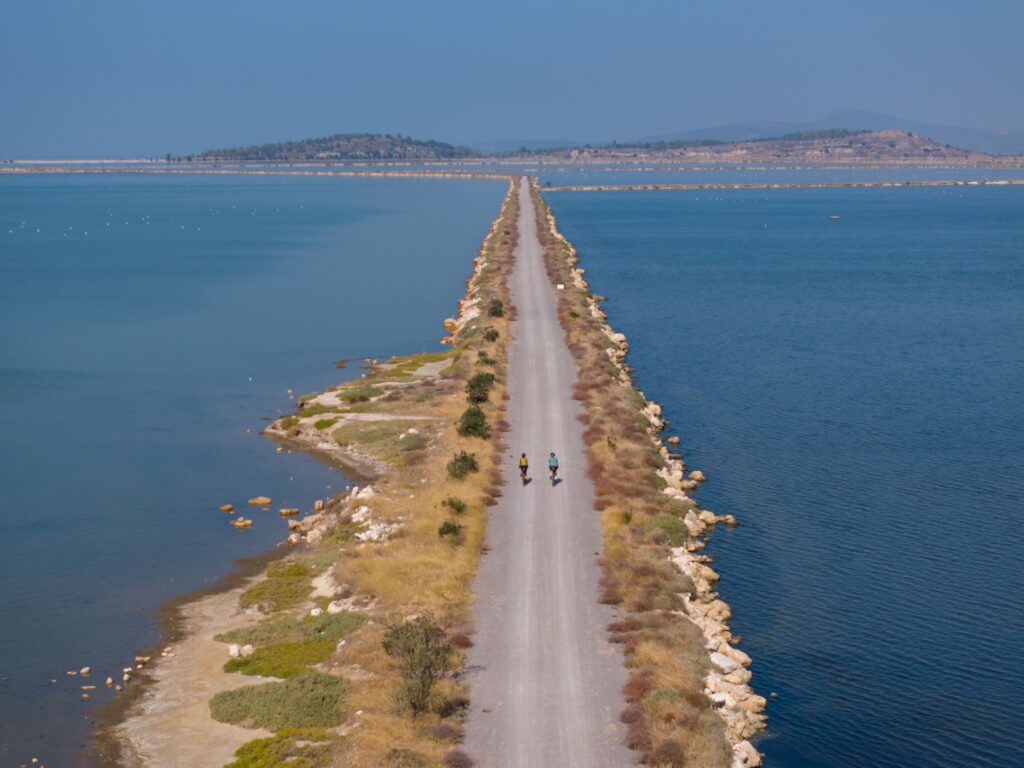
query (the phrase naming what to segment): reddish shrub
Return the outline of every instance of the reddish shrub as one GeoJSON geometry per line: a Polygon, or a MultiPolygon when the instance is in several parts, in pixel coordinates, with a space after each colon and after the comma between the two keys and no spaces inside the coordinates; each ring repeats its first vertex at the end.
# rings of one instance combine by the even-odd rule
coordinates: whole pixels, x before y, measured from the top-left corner
{"type": "Polygon", "coordinates": [[[621,690],[628,702],[636,702],[647,696],[653,689],[653,672],[647,669],[632,672],[621,690]]]}
{"type": "Polygon", "coordinates": [[[471,768],[474,764],[470,757],[460,749],[455,748],[448,751],[442,759],[442,763],[448,768],[471,768]]]}
{"type": "Polygon", "coordinates": [[[430,737],[439,741],[457,741],[461,740],[463,734],[462,730],[459,726],[449,723],[440,723],[427,727],[427,732],[430,737]]]}
{"type": "Polygon", "coordinates": [[[642,719],[643,715],[643,710],[638,704],[628,704],[623,710],[620,715],[621,722],[628,725],[636,722],[642,719]]]}
{"type": "Polygon", "coordinates": [[[652,750],[645,755],[645,762],[655,766],[664,766],[668,768],[685,768],[687,761],[685,747],[679,742],[672,739],[667,739],[662,741],[652,750]]]}
{"type": "Polygon", "coordinates": [[[449,636],[449,643],[457,648],[466,649],[473,647],[473,642],[470,634],[466,631],[459,631],[449,636]]]}

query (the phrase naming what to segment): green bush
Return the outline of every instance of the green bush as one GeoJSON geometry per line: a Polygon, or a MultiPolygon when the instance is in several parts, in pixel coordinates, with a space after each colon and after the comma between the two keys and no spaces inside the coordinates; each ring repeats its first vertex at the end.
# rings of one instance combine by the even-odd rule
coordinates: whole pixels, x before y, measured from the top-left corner
{"type": "Polygon", "coordinates": [[[324,430],[334,425],[338,420],[337,418],[328,418],[326,419],[322,419],[315,422],[314,427],[318,430],[324,430]]]}
{"type": "Polygon", "coordinates": [[[499,330],[489,327],[484,330],[483,334],[483,338],[488,342],[495,342],[499,337],[499,330]]]}
{"type": "Polygon", "coordinates": [[[292,415],[282,419],[280,423],[280,428],[286,431],[297,425],[299,420],[297,416],[292,415]]]}
{"type": "Polygon", "coordinates": [[[463,451],[461,451],[450,460],[447,465],[447,474],[453,479],[459,480],[463,479],[470,474],[479,471],[479,466],[474,454],[463,451]]]}
{"type": "Polygon", "coordinates": [[[497,298],[492,298],[488,310],[488,315],[492,317],[504,317],[504,311],[503,302],[497,298]]]}
{"type": "Polygon", "coordinates": [[[454,649],[446,640],[444,631],[429,617],[421,616],[415,619],[390,626],[384,635],[383,646],[386,653],[399,661],[402,667],[404,681],[396,695],[396,700],[399,705],[412,711],[414,716],[427,710],[434,682],[448,669],[454,649]]]}
{"type": "Polygon", "coordinates": [[[495,381],[495,374],[487,372],[476,373],[467,383],[466,386],[467,397],[470,402],[476,404],[486,402],[489,398],[490,391],[495,381]]]}
{"type": "Polygon", "coordinates": [[[648,526],[649,532],[659,528],[667,538],[667,544],[672,547],[678,547],[683,545],[689,537],[689,532],[683,521],[679,518],[673,515],[666,513],[661,513],[648,526]]]}
{"type": "Polygon", "coordinates": [[[450,510],[455,514],[463,514],[467,508],[466,502],[457,498],[449,496],[441,502],[442,505],[450,510]]]}
{"type": "Polygon", "coordinates": [[[248,742],[235,751],[236,760],[228,764],[225,768],[328,768],[331,762],[330,743],[333,735],[322,729],[285,729],[271,737],[248,742]]]}
{"type": "Polygon", "coordinates": [[[331,640],[311,640],[297,642],[275,643],[257,648],[254,653],[247,656],[228,659],[224,666],[224,672],[238,671],[248,675],[267,677],[287,678],[306,673],[310,665],[328,661],[335,647],[335,642],[331,640]]]}
{"type": "Polygon", "coordinates": [[[447,520],[439,527],[438,532],[439,537],[443,538],[448,537],[455,541],[461,540],[462,532],[462,526],[459,524],[451,520],[447,520]]]}
{"type": "Polygon", "coordinates": [[[457,428],[459,435],[463,437],[477,437],[488,440],[491,435],[491,431],[484,413],[478,406],[474,405],[468,408],[461,416],[457,428]]]}
{"type": "Polygon", "coordinates": [[[344,679],[315,671],[282,681],[261,685],[252,685],[216,694],[209,702],[211,716],[217,721],[253,728],[264,728],[274,731],[290,728],[324,728],[339,725],[344,719],[343,704],[346,685],[344,679]]]}
{"type": "Polygon", "coordinates": [[[353,612],[345,611],[337,614],[325,613],[318,617],[307,616],[301,620],[283,617],[279,618],[268,618],[253,626],[241,628],[217,635],[214,639],[220,642],[261,646],[276,643],[300,642],[310,640],[328,640],[336,642],[362,625],[366,620],[366,616],[353,612]]]}
{"type": "Polygon", "coordinates": [[[311,581],[312,573],[308,565],[294,561],[280,561],[270,565],[266,572],[266,578],[258,582],[244,591],[239,601],[242,608],[257,607],[261,612],[270,613],[294,607],[302,603],[312,589],[311,581]]]}

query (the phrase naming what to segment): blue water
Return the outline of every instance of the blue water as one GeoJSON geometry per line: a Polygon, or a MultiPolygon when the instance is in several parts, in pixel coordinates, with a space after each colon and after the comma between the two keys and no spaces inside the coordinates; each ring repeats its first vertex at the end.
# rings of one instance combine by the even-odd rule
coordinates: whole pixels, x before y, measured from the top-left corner
{"type": "Polygon", "coordinates": [[[722,576],[720,590],[733,608],[732,628],[753,658],[754,687],[771,700],[768,734],[758,742],[769,766],[1024,766],[1018,699],[1024,683],[1024,598],[1024,188],[1000,189],[787,190],[760,194],[663,192],[548,195],[562,230],[577,246],[593,290],[608,297],[609,320],[631,340],[630,360],[644,393],[663,404],[690,466],[710,474],[697,498],[710,509],[739,517],[737,529],[717,532],[709,549],[722,576]]]}
{"type": "Polygon", "coordinates": [[[359,373],[358,366],[339,372],[337,359],[437,349],[442,320],[454,310],[472,259],[506,191],[504,182],[240,177],[90,176],[0,177],[0,487],[4,491],[0,527],[0,765],[18,765],[37,755],[46,766],[72,765],[105,689],[86,706],[79,701],[81,680],[64,672],[90,664],[93,684],[131,663],[134,651],[157,640],[153,613],[165,599],[216,582],[237,558],[265,551],[286,535],[278,514],[245,507],[246,498],[265,493],[278,505],[306,507],[348,482],[341,474],[302,454],[276,453],[274,445],[257,434],[268,419],[293,407],[286,391],[309,392],[359,373]],[[215,508],[229,501],[257,522],[251,530],[238,533],[215,508]]]}

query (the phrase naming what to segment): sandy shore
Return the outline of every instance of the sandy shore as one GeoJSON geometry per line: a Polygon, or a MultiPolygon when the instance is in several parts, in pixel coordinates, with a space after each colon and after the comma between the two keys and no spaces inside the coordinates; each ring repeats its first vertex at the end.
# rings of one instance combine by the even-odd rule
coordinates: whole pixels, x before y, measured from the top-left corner
{"type": "Polygon", "coordinates": [[[135,767],[223,766],[232,760],[235,750],[251,739],[273,735],[269,732],[221,723],[210,717],[208,702],[216,693],[245,685],[265,682],[264,678],[225,673],[222,668],[227,658],[225,644],[214,640],[215,635],[256,623],[261,615],[242,611],[238,608],[239,597],[247,584],[183,605],[179,613],[184,639],[169,646],[172,656],[164,657],[153,667],[148,684],[137,702],[128,710],[126,719],[112,731],[120,743],[120,765],[135,767]]]}

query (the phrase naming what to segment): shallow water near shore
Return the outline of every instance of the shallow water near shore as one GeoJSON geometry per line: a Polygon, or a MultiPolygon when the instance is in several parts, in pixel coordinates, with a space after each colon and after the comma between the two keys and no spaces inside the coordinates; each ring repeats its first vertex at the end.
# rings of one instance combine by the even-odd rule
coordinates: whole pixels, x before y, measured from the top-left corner
{"type": "Polygon", "coordinates": [[[5,495],[0,534],[0,764],[22,764],[37,755],[45,765],[71,765],[88,737],[95,706],[109,698],[102,681],[131,664],[135,650],[157,641],[154,610],[173,596],[211,585],[229,570],[233,559],[267,551],[286,535],[278,506],[304,507],[348,483],[342,474],[302,454],[280,453],[258,433],[267,420],[292,408],[287,389],[302,395],[359,374],[358,363],[335,369],[336,360],[438,349],[442,319],[454,312],[474,255],[505,194],[506,183],[491,181],[50,175],[0,178],[0,480],[5,495]],[[215,507],[228,501],[256,524],[238,533],[215,507]],[[245,499],[262,493],[274,499],[271,512],[245,505],[245,499]],[[88,704],[79,701],[80,685],[99,685],[88,704]],[[64,674],[87,664],[93,670],[88,679],[64,674]]]}
{"type": "Polygon", "coordinates": [[[1024,498],[1024,189],[783,190],[766,192],[657,192],[548,195],[562,232],[578,248],[592,290],[604,295],[611,325],[627,335],[639,387],[662,405],[689,464],[711,476],[696,496],[705,507],[740,518],[737,529],[717,532],[708,548],[722,577],[720,592],[733,608],[731,627],[753,659],[753,687],[770,700],[768,733],[758,743],[768,766],[1024,766],[1024,746],[1019,737],[1017,697],[1024,680],[1018,642],[1024,630],[1021,512],[1024,498]]]}

